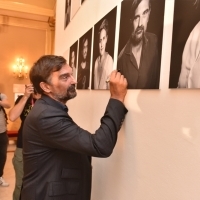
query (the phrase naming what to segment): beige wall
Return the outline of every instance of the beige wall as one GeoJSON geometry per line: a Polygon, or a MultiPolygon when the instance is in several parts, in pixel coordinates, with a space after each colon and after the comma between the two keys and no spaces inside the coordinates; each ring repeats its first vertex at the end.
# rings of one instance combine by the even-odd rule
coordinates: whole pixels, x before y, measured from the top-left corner
{"type": "MultiPolygon", "coordinates": [[[[25,64],[30,68],[35,61],[41,56],[48,53],[51,53],[53,47],[52,42],[53,44],[53,31],[49,27],[47,23],[30,20],[20,19],[10,17],[0,16],[0,72],[1,70],[0,77],[0,92],[5,93],[13,107],[14,101],[13,84],[25,84],[29,83],[29,79],[18,80],[14,77],[12,72],[12,68],[16,61],[17,57],[23,57],[25,60],[25,64]]],[[[19,119],[13,123],[9,121],[8,130],[17,130],[21,121],[19,119]]]]}
{"type": "MultiPolygon", "coordinates": [[[[163,46],[162,52],[161,77],[160,90],[129,90],[126,99],[125,104],[129,111],[119,134],[119,139],[112,155],[106,159],[93,158],[93,173],[92,200],[195,200],[199,200],[200,170],[200,117],[199,113],[200,109],[200,94],[199,90],[172,90],[168,89],[171,48],[172,25],[174,0],[166,0],[163,46]]],[[[64,8],[65,0],[59,0],[57,6],[55,49],[55,54],[64,55],[72,44],[106,14],[117,5],[118,7],[117,18],[119,27],[119,15],[121,0],[86,0],[72,20],[66,30],[64,30],[64,8]]],[[[99,125],[99,121],[104,111],[109,98],[109,91],[79,91],[76,98],[68,102],[69,110],[70,114],[78,124],[89,131],[94,132],[99,125]]]]}

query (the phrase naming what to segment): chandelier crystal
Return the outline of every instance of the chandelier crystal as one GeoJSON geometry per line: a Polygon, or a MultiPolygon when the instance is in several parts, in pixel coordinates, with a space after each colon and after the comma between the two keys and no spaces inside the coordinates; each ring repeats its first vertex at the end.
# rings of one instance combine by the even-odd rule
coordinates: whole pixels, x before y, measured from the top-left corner
{"type": "Polygon", "coordinates": [[[25,66],[25,60],[22,58],[17,58],[16,64],[13,66],[13,73],[16,78],[21,79],[28,78],[28,68],[29,67],[25,66]]]}

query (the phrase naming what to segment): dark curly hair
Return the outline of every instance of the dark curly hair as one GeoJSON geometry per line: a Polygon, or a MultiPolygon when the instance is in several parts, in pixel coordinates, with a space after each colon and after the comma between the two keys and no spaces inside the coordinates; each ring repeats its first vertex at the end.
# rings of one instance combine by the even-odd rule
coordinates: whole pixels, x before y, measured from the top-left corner
{"type": "MultiPolygon", "coordinates": [[[[132,20],[135,14],[135,11],[140,3],[141,3],[142,0],[133,0],[131,7],[131,18],[132,20]]],[[[151,0],[149,0],[149,8],[151,11],[151,0]]]]}

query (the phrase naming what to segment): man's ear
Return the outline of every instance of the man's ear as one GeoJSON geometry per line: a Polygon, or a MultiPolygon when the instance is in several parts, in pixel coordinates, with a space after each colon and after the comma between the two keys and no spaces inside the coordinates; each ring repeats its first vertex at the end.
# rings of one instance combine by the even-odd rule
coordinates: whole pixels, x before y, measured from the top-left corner
{"type": "Polygon", "coordinates": [[[48,84],[44,82],[40,82],[40,86],[42,90],[46,93],[50,93],[51,92],[50,87],[48,84]]]}

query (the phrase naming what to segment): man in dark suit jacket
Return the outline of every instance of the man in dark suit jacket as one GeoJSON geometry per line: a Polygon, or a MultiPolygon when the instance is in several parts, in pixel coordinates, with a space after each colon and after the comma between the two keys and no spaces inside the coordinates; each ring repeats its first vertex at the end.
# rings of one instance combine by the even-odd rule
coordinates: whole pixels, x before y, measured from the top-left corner
{"type": "Polygon", "coordinates": [[[66,64],[66,60],[60,56],[47,55],[40,58],[31,69],[30,74],[30,79],[34,86],[37,92],[42,94],[42,98],[38,100],[25,120],[23,131],[25,133],[23,138],[24,148],[24,173],[23,186],[21,196],[21,200],[48,200],[52,199],[67,200],[89,200],[91,191],[91,178],[92,174],[91,165],[91,156],[100,157],[106,157],[110,156],[116,143],[118,133],[127,111],[123,103],[127,90],[127,81],[118,71],[113,71],[110,78],[110,89],[111,97],[109,101],[104,115],[101,119],[101,124],[94,134],[92,134],[78,126],[68,114],[68,109],[65,103],[76,96],[76,91],[75,86],[76,82],[72,74],[72,68],[66,64]]]}

